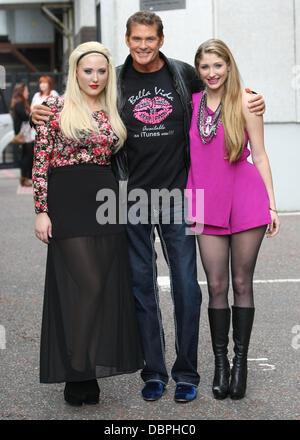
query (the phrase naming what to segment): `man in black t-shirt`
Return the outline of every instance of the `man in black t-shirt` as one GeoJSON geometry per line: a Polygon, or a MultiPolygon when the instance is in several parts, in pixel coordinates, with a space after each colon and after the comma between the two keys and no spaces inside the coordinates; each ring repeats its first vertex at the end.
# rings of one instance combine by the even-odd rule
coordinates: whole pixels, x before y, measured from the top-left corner
{"type": "Polygon", "coordinates": [[[174,188],[184,188],[186,183],[186,171],[184,155],[185,151],[185,142],[183,109],[166,64],[156,71],[152,72],[139,72],[130,64],[126,72],[125,82],[126,92],[126,101],[122,113],[123,120],[126,126],[128,135],[127,142],[127,151],[129,170],[129,190],[136,188],[143,188],[148,192],[155,188],[159,189],[166,188],[170,190],[174,188]]]}
{"type": "Polygon", "coordinates": [[[169,268],[172,300],[174,304],[176,359],[172,369],[172,376],[176,383],[175,400],[179,402],[193,400],[196,396],[196,389],[200,379],[197,369],[197,356],[201,293],[197,279],[195,241],[193,236],[187,235],[183,212],[183,193],[186,183],[189,163],[188,158],[188,132],[191,110],[191,82],[195,77],[194,69],[185,63],[167,59],[159,50],[163,43],[162,24],[158,16],[150,12],[135,13],[128,21],[126,39],[130,54],[125,63],[119,70],[118,84],[119,88],[119,111],[127,129],[127,140],[124,149],[127,155],[128,165],[128,192],[144,190],[148,196],[147,217],[137,224],[128,223],[127,228],[129,243],[129,251],[141,338],[143,351],[146,363],[141,375],[146,384],[142,391],[142,395],[145,400],[156,400],[161,397],[169,378],[166,366],[165,353],[165,342],[158,296],[156,254],[154,244],[156,231],[159,236],[165,258],[169,268]],[[179,196],[167,206],[151,203],[151,194],[154,190],[179,191],[179,196]],[[174,217],[180,215],[180,223],[175,224],[174,217]],[[164,222],[166,214],[170,217],[168,222],[164,222]]]}

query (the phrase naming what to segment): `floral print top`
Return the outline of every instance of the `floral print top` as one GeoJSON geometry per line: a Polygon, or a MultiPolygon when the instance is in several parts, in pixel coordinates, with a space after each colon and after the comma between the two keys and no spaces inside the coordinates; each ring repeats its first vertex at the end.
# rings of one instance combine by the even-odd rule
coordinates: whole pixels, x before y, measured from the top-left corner
{"type": "Polygon", "coordinates": [[[86,134],[79,142],[75,140],[65,137],[62,133],[59,126],[59,117],[64,105],[64,101],[62,97],[48,97],[46,103],[54,113],[46,124],[41,126],[36,126],[36,134],[34,150],[34,158],[32,175],[35,213],[48,212],[47,200],[48,172],[50,168],[72,165],[91,163],[102,165],[110,165],[111,161],[111,155],[114,151],[118,138],[114,133],[110,123],[104,111],[99,111],[93,112],[93,116],[99,127],[99,133],[86,134]]]}

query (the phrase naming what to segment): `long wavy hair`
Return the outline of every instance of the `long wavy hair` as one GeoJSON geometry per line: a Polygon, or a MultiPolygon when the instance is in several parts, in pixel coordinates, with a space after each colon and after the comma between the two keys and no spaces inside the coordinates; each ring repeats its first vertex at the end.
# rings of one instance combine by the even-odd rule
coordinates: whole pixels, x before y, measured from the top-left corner
{"type": "Polygon", "coordinates": [[[242,94],[240,74],[238,68],[231,52],[227,45],[223,41],[216,39],[209,39],[200,45],[195,56],[195,68],[199,74],[199,64],[204,53],[211,53],[216,55],[223,59],[227,64],[229,68],[228,76],[225,83],[224,92],[222,98],[222,120],[224,129],[226,149],[228,154],[228,160],[231,163],[239,159],[243,151],[245,142],[245,121],[242,110],[242,94]]]}
{"type": "Polygon", "coordinates": [[[25,88],[28,86],[24,83],[17,83],[14,88],[10,105],[10,112],[13,117],[15,104],[18,102],[22,102],[27,112],[30,113],[30,106],[27,99],[26,100],[24,94],[25,88]]]}
{"type": "Polygon", "coordinates": [[[69,70],[64,98],[64,107],[61,113],[60,120],[61,131],[68,137],[73,139],[80,140],[82,132],[91,133],[97,131],[91,110],[90,110],[78,83],[76,75],[77,71],[77,62],[80,56],[84,53],[95,50],[104,53],[108,59],[108,79],[104,90],[99,96],[99,103],[101,107],[106,113],[114,132],[118,138],[117,149],[123,146],[127,136],[126,129],[121,119],[117,109],[117,91],[115,67],[110,53],[106,47],[98,42],[91,41],[81,44],[74,49],[69,58],[69,70]]]}

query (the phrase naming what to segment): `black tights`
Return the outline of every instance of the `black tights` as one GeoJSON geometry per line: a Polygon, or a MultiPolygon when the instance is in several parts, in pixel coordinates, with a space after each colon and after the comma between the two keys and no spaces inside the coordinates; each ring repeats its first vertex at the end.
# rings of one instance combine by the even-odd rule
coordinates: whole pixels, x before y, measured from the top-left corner
{"type": "Polygon", "coordinates": [[[232,285],[234,296],[234,306],[241,307],[254,307],[253,288],[253,276],[258,253],[264,236],[266,231],[266,226],[262,226],[230,235],[198,235],[198,241],[201,259],[207,278],[209,297],[209,308],[214,308],[223,309],[229,307],[228,301],[229,279],[229,259],[231,256],[231,267],[232,285]]]}
{"type": "Polygon", "coordinates": [[[75,295],[73,291],[72,306],[73,321],[72,324],[72,357],[71,362],[73,369],[80,372],[88,369],[89,363],[93,365],[97,354],[98,342],[97,338],[98,334],[98,325],[101,325],[101,317],[99,309],[101,305],[101,295],[105,286],[106,278],[100,275],[109,273],[109,262],[113,261],[112,253],[116,250],[115,244],[117,237],[111,236],[91,236],[86,237],[78,237],[66,239],[56,240],[56,244],[60,251],[64,262],[70,274],[78,289],[75,295]]]}

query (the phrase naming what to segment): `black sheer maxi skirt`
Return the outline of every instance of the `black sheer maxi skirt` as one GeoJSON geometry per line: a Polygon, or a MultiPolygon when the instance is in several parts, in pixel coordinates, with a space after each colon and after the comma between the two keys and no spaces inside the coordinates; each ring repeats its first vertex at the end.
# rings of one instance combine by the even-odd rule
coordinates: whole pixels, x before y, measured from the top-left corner
{"type": "Polygon", "coordinates": [[[115,224],[100,225],[96,219],[96,212],[102,202],[96,202],[96,195],[99,190],[105,188],[113,190],[118,201],[118,187],[110,167],[92,164],[59,167],[53,170],[49,176],[48,197],[49,216],[52,222],[52,238],[48,247],[41,340],[40,363],[40,383],[72,382],[135,372],[144,366],[135,311],[135,304],[132,291],[125,225],[115,224]]]}

